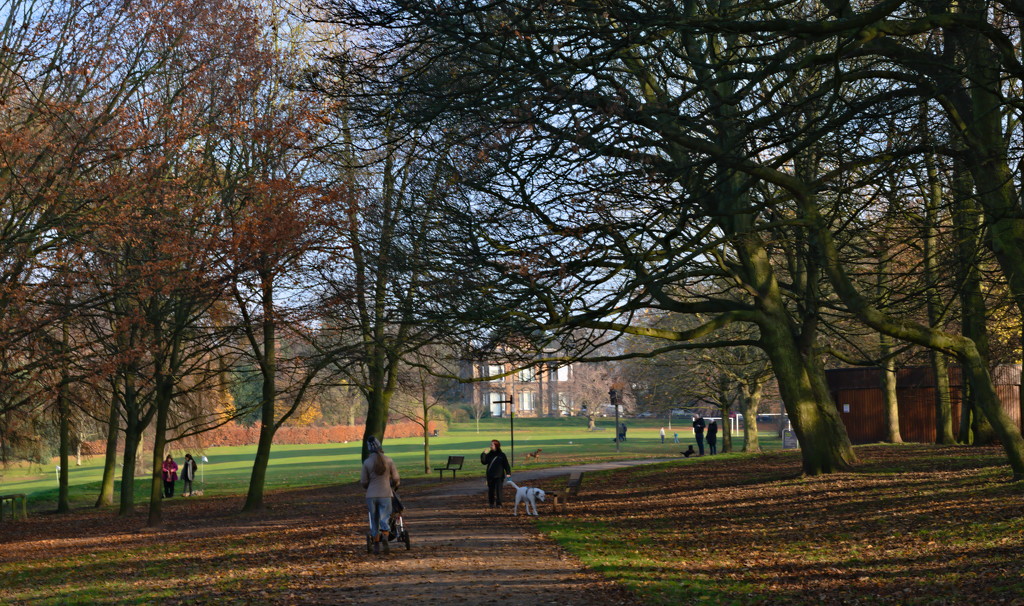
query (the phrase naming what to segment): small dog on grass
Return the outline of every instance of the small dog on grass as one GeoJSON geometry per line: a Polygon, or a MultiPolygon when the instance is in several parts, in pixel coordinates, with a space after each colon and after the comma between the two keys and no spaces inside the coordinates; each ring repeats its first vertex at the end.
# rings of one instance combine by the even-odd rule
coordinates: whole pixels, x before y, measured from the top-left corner
{"type": "Polygon", "coordinates": [[[514,483],[511,479],[507,479],[506,483],[512,486],[516,491],[514,510],[514,515],[518,515],[518,507],[522,501],[527,515],[531,515],[530,510],[532,505],[533,512],[532,515],[536,516],[538,515],[536,503],[538,500],[542,502],[545,501],[546,495],[545,491],[539,488],[531,487],[520,487],[514,483]]]}
{"type": "Polygon", "coordinates": [[[527,453],[525,457],[528,462],[530,459],[539,460],[540,454],[543,450],[538,448],[535,451],[527,453]]]}
{"type": "Polygon", "coordinates": [[[692,455],[696,453],[692,444],[690,444],[687,451],[681,451],[680,454],[687,458],[692,455]]]}

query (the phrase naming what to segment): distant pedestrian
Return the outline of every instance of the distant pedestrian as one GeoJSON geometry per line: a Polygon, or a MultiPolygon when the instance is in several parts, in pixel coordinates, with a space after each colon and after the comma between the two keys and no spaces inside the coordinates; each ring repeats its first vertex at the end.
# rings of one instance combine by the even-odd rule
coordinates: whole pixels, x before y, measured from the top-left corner
{"type": "Polygon", "coordinates": [[[178,478],[177,474],[178,466],[170,454],[168,455],[162,465],[162,475],[164,486],[164,497],[168,498],[173,497],[174,489],[174,485],[178,478]]]}
{"type": "Polygon", "coordinates": [[[660,433],[660,439],[662,444],[664,444],[666,435],[665,428],[661,426],[660,433]]]}
{"type": "Polygon", "coordinates": [[[488,503],[491,508],[502,506],[502,494],[505,480],[510,477],[511,471],[509,462],[505,454],[501,449],[500,441],[492,439],[490,450],[481,453],[480,459],[482,464],[486,466],[485,473],[488,490],[488,503]]]}
{"type": "Polygon", "coordinates": [[[718,426],[716,421],[713,419],[707,427],[707,440],[710,455],[714,455],[717,454],[717,450],[716,446],[718,426]]]}
{"type": "Polygon", "coordinates": [[[190,454],[186,454],[184,462],[181,471],[181,477],[183,484],[182,494],[184,497],[188,497],[192,496],[193,488],[193,482],[195,477],[195,473],[197,469],[197,464],[190,454]]]}
{"type": "Polygon", "coordinates": [[[674,432],[673,437],[673,441],[675,444],[679,444],[680,442],[678,436],[678,432],[674,432]]]}
{"type": "Polygon", "coordinates": [[[360,481],[361,486],[366,489],[366,501],[369,512],[369,537],[373,553],[379,553],[382,547],[385,554],[389,553],[388,536],[390,532],[389,520],[392,510],[392,500],[394,489],[400,485],[400,478],[393,460],[385,455],[381,444],[376,437],[372,436],[366,440],[368,455],[361,468],[360,481]]]}
{"type": "Polygon", "coordinates": [[[704,430],[706,425],[701,415],[698,414],[694,416],[693,425],[694,436],[699,450],[699,456],[704,456],[704,430]]]}
{"type": "Polygon", "coordinates": [[[621,425],[621,440],[626,442],[627,425],[623,422],[621,425]]]}

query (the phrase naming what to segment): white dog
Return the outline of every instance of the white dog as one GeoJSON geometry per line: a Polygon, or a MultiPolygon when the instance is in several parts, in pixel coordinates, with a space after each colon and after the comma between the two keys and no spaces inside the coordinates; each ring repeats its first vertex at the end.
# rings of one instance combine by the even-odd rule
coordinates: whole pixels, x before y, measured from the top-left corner
{"type": "Polygon", "coordinates": [[[533,487],[520,487],[514,483],[510,478],[506,482],[513,487],[516,491],[514,511],[514,515],[518,515],[518,508],[521,502],[523,502],[525,511],[527,515],[531,515],[530,510],[532,505],[533,512],[532,515],[536,516],[538,515],[536,503],[538,500],[542,502],[545,501],[545,491],[541,489],[533,487]]]}

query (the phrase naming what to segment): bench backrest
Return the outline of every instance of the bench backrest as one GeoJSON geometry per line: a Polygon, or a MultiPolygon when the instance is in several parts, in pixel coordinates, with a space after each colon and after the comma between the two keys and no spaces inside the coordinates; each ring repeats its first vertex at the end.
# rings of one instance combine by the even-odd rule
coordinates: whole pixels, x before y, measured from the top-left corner
{"type": "Polygon", "coordinates": [[[447,467],[461,469],[464,461],[464,456],[449,456],[448,458],[447,467]]]}
{"type": "Polygon", "coordinates": [[[572,472],[569,477],[569,480],[567,481],[566,490],[569,492],[576,492],[579,488],[582,483],[584,472],[572,472]]]}

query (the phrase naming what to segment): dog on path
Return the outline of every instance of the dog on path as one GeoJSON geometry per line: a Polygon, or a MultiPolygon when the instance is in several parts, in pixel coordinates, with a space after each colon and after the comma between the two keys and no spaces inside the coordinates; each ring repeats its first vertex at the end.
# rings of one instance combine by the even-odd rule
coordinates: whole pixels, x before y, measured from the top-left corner
{"type": "Polygon", "coordinates": [[[543,450],[539,448],[534,451],[527,453],[525,457],[528,462],[530,459],[539,460],[540,454],[543,450]]]}
{"type": "Polygon", "coordinates": [[[532,487],[521,487],[517,485],[510,479],[505,481],[516,490],[514,510],[514,515],[518,515],[518,508],[521,502],[524,503],[524,507],[526,515],[530,515],[530,510],[532,505],[533,512],[532,515],[538,516],[536,501],[545,501],[546,494],[543,489],[532,487]]]}
{"type": "Polygon", "coordinates": [[[696,453],[695,452],[693,445],[694,444],[690,444],[687,451],[681,451],[680,454],[687,458],[692,455],[696,453]]]}

